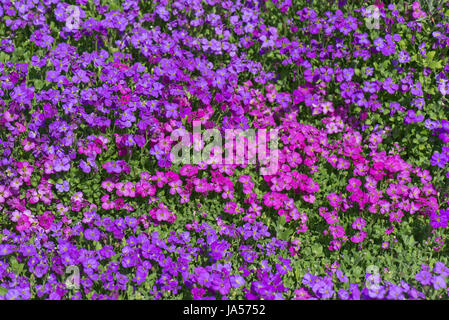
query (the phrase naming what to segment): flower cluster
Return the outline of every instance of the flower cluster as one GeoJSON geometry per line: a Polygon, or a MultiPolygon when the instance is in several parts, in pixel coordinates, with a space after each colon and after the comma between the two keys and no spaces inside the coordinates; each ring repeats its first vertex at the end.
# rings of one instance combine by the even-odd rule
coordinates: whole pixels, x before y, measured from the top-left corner
{"type": "Polygon", "coordinates": [[[75,0],[73,5],[60,0],[0,0],[0,28],[4,35],[0,45],[0,299],[361,299],[447,299],[447,231],[449,220],[449,116],[446,97],[449,91],[449,24],[444,19],[449,9],[448,1],[433,11],[417,1],[410,7],[376,2],[377,19],[367,7],[328,2],[263,0],[151,1],[128,0],[121,2],[75,0]],[[199,124],[206,129],[216,129],[224,138],[227,130],[276,131],[276,136],[258,136],[257,142],[244,135],[208,150],[208,140],[196,131],[199,124]],[[180,141],[172,138],[182,130],[184,146],[193,156],[210,150],[209,157],[188,163],[177,163],[174,153],[180,141]],[[231,164],[219,156],[227,151],[238,155],[231,164]],[[261,150],[262,143],[276,144],[276,150],[261,150]],[[375,274],[367,271],[374,264],[384,271],[375,274]],[[263,170],[274,158],[277,170],[263,170]]]}

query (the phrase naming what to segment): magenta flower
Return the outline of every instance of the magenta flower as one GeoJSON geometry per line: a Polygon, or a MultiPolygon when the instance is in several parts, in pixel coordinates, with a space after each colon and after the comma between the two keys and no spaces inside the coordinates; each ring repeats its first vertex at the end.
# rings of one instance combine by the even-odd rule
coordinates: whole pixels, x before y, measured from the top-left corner
{"type": "Polygon", "coordinates": [[[106,180],[102,182],[101,186],[109,192],[112,192],[116,186],[117,185],[110,180],[106,180]]]}
{"type": "Polygon", "coordinates": [[[45,229],[50,229],[51,225],[54,220],[54,216],[50,211],[46,211],[40,216],[39,220],[39,224],[45,229]]]}
{"type": "Polygon", "coordinates": [[[449,219],[449,214],[445,212],[447,211],[441,210],[439,214],[438,214],[435,212],[433,212],[430,216],[430,225],[434,228],[446,228],[448,227],[449,219]]]}
{"type": "Polygon", "coordinates": [[[359,217],[360,218],[356,218],[352,225],[352,228],[357,230],[361,230],[366,226],[366,222],[363,218],[359,217]]]}

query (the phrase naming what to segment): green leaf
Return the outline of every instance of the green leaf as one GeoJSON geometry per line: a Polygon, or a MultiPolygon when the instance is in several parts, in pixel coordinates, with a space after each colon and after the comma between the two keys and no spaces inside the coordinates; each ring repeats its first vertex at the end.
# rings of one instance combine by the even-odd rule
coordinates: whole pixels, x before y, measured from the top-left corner
{"type": "Polygon", "coordinates": [[[283,230],[285,231],[278,232],[278,234],[277,235],[279,239],[285,241],[289,240],[290,236],[290,230],[283,230]]]}
{"type": "Polygon", "coordinates": [[[41,80],[34,80],[34,87],[38,90],[42,89],[44,85],[44,82],[41,80]]]}
{"type": "Polygon", "coordinates": [[[19,263],[15,257],[11,256],[9,259],[9,263],[12,271],[16,274],[20,274],[22,271],[24,267],[24,265],[23,263],[19,263]]]}
{"type": "Polygon", "coordinates": [[[1,52],[0,53],[0,62],[4,63],[10,60],[10,59],[9,55],[5,54],[7,53],[1,52]]]}
{"type": "Polygon", "coordinates": [[[0,296],[4,296],[9,290],[1,286],[0,287],[0,296]]]}
{"type": "Polygon", "coordinates": [[[130,286],[132,285],[128,286],[127,293],[128,299],[133,299],[134,297],[134,290],[132,286],[130,286]]]}
{"type": "Polygon", "coordinates": [[[283,215],[281,215],[278,219],[278,226],[284,226],[286,222],[286,217],[283,215]]]}
{"type": "Polygon", "coordinates": [[[429,68],[433,70],[442,68],[441,61],[430,61],[428,65],[429,68]]]}
{"type": "Polygon", "coordinates": [[[322,246],[318,244],[314,244],[312,248],[312,251],[315,256],[319,256],[318,257],[323,255],[323,250],[322,246]]]}

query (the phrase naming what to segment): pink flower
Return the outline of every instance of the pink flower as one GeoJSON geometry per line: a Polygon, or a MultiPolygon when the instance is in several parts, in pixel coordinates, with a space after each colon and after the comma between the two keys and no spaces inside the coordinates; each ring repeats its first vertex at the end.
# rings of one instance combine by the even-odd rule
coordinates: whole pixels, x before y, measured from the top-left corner
{"type": "Polygon", "coordinates": [[[190,200],[189,196],[191,195],[185,192],[181,192],[180,194],[181,198],[180,203],[183,204],[181,203],[186,203],[190,201],[190,200]]]}
{"type": "Polygon", "coordinates": [[[389,216],[389,221],[392,222],[396,222],[400,223],[404,214],[403,214],[402,210],[398,210],[397,212],[391,212],[389,216]]]}
{"type": "Polygon", "coordinates": [[[45,211],[40,217],[39,219],[39,223],[43,228],[47,230],[50,229],[52,223],[54,219],[54,215],[49,211],[45,211]]]}
{"type": "MultiPolygon", "coordinates": [[[[28,161],[23,161],[21,162],[17,162],[17,167],[19,174],[25,178],[29,178],[33,172],[34,170],[33,166],[30,165],[28,161]]],[[[29,181],[29,179],[24,179],[25,181],[29,181]]]]}
{"type": "Polygon", "coordinates": [[[344,237],[345,233],[345,231],[343,227],[339,225],[334,225],[336,226],[329,226],[329,230],[334,239],[339,238],[340,238],[344,237]]]}
{"type": "Polygon", "coordinates": [[[351,178],[350,180],[349,178],[348,185],[347,184],[346,189],[347,191],[352,193],[358,190],[360,190],[361,189],[357,188],[361,186],[361,182],[360,180],[355,178],[351,178]]]}
{"type": "Polygon", "coordinates": [[[196,167],[189,164],[185,164],[180,170],[180,175],[190,177],[197,174],[198,170],[196,167]]]}
{"type": "Polygon", "coordinates": [[[316,199],[316,197],[312,194],[308,194],[310,195],[303,195],[304,202],[305,201],[309,203],[314,203],[316,199]]]}
{"type": "Polygon", "coordinates": [[[47,174],[51,174],[55,172],[54,170],[53,161],[54,160],[48,160],[44,162],[44,172],[47,174]]]}
{"type": "Polygon", "coordinates": [[[57,211],[60,215],[64,215],[64,213],[68,212],[69,208],[64,206],[62,203],[60,203],[56,205],[57,211]]]}
{"type": "Polygon", "coordinates": [[[109,192],[112,192],[116,186],[111,180],[106,180],[102,182],[101,186],[109,192]]]}
{"type": "Polygon", "coordinates": [[[119,182],[115,184],[116,191],[116,195],[120,197],[125,195],[126,192],[126,188],[124,183],[120,182],[119,182]]]}
{"type": "Polygon", "coordinates": [[[199,193],[203,193],[208,191],[208,184],[206,179],[205,178],[201,179],[196,178],[194,181],[195,189],[195,191],[199,193]]]}
{"type": "Polygon", "coordinates": [[[35,143],[27,139],[24,139],[22,142],[22,146],[23,146],[25,151],[29,151],[35,148],[35,143]]]}
{"type": "Polygon", "coordinates": [[[353,243],[358,243],[363,242],[363,241],[366,237],[366,232],[362,231],[359,232],[359,233],[354,236],[353,236],[350,238],[353,243]]]}
{"type": "Polygon", "coordinates": [[[306,186],[305,191],[311,193],[315,193],[319,191],[320,189],[320,188],[319,184],[315,182],[310,178],[308,179],[307,180],[307,188],[306,186]]]}
{"type": "Polygon", "coordinates": [[[146,181],[140,181],[142,182],[137,182],[135,188],[136,186],[136,193],[140,195],[141,197],[145,197],[149,195],[155,195],[156,191],[156,187],[154,186],[150,183],[146,181]]]}
{"type": "Polygon", "coordinates": [[[176,215],[173,214],[164,203],[158,203],[158,208],[154,208],[149,211],[151,212],[149,212],[153,219],[160,222],[165,221],[172,223],[176,220],[176,215]]]}
{"type": "Polygon", "coordinates": [[[339,250],[341,247],[341,242],[338,240],[332,240],[329,245],[329,247],[328,247],[330,251],[332,251],[339,250]]]}
{"type": "Polygon", "coordinates": [[[233,214],[235,213],[235,208],[236,210],[237,204],[234,202],[227,202],[224,208],[224,210],[226,213],[233,214]]]}
{"type": "Polygon", "coordinates": [[[298,228],[297,233],[304,233],[308,230],[308,226],[305,224],[301,224],[298,228]]]}
{"type": "Polygon", "coordinates": [[[168,180],[166,176],[163,172],[157,171],[155,176],[152,176],[152,181],[156,181],[157,185],[158,188],[162,188],[167,182],[168,180]]]}
{"type": "Polygon", "coordinates": [[[35,204],[36,203],[39,201],[39,197],[35,189],[30,189],[28,190],[27,191],[27,196],[29,203],[35,204]]]}
{"type": "Polygon", "coordinates": [[[124,188],[125,186],[125,191],[123,192],[124,196],[131,197],[135,197],[136,195],[135,191],[136,191],[135,187],[133,183],[129,181],[125,183],[124,188]]]}
{"type": "Polygon", "coordinates": [[[123,198],[119,198],[114,201],[113,200],[114,206],[114,208],[118,210],[120,210],[125,206],[125,202],[124,202],[123,198]]]}
{"type": "Polygon", "coordinates": [[[306,288],[295,289],[295,300],[307,300],[312,297],[311,295],[306,288]]]}
{"type": "Polygon", "coordinates": [[[182,192],[182,181],[178,179],[179,180],[169,182],[169,185],[171,188],[169,192],[173,195],[177,193],[180,194],[178,193],[182,192]]]}
{"type": "Polygon", "coordinates": [[[110,196],[108,195],[103,195],[101,198],[102,205],[101,206],[104,210],[108,210],[116,208],[115,207],[115,203],[110,201],[109,200],[110,196]]]}
{"type": "Polygon", "coordinates": [[[277,179],[277,177],[275,177],[271,179],[271,184],[272,182],[271,189],[273,191],[282,191],[282,187],[280,185],[280,179],[277,179]]]}
{"type": "Polygon", "coordinates": [[[71,201],[75,203],[80,203],[84,200],[83,197],[83,193],[81,192],[77,192],[71,197],[71,201]]]}
{"type": "Polygon", "coordinates": [[[412,5],[413,11],[412,16],[414,19],[425,18],[427,15],[424,11],[423,12],[420,6],[420,3],[417,1],[415,1],[412,5]]]}
{"type": "Polygon", "coordinates": [[[23,231],[28,229],[29,227],[30,229],[31,224],[27,215],[23,214],[22,214],[17,223],[16,227],[17,231],[23,231]]]}
{"type": "Polygon", "coordinates": [[[360,218],[356,218],[352,225],[352,228],[357,230],[361,230],[366,226],[366,222],[363,218],[359,217],[360,218]]]}
{"type": "Polygon", "coordinates": [[[223,189],[222,198],[225,199],[233,199],[234,197],[234,193],[233,195],[234,190],[233,188],[228,186],[229,185],[225,185],[224,187],[223,185],[223,189]]]}
{"type": "Polygon", "coordinates": [[[339,219],[339,218],[336,212],[337,211],[334,211],[330,213],[326,211],[322,215],[324,219],[325,219],[327,223],[331,225],[340,220],[339,219]]]}
{"type": "Polygon", "coordinates": [[[375,190],[375,189],[377,185],[377,181],[370,176],[367,176],[366,179],[366,183],[364,185],[366,189],[371,190],[375,190]]]}
{"type": "Polygon", "coordinates": [[[247,185],[250,181],[251,183],[251,176],[247,175],[244,175],[240,176],[238,181],[242,183],[243,186],[247,185]]]}
{"type": "Polygon", "coordinates": [[[0,186],[0,203],[4,203],[7,198],[11,196],[11,192],[5,186],[1,185],[0,186]]]}

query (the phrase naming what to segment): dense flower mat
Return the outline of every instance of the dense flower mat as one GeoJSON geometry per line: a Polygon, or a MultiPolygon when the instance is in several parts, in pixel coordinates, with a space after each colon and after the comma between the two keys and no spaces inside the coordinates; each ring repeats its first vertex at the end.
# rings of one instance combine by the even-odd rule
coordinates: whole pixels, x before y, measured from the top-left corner
{"type": "MultiPolygon", "coordinates": [[[[116,1],[0,0],[0,299],[448,299],[446,280],[449,275],[447,245],[449,174],[449,102],[445,97],[449,91],[449,6],[447,1],[408,2],[399,0],[394,4],[335,1],[278,0],[260,1],[230,0],[116,1]],[[263,163],[224,164],[214,160],[220,149],[213,149],[213,156],[193,164],[175,163],[171,150],[179,142],[170,138],[179,128],[191,133],[195,121],[205,129],[277,130],[279,170],[262,174],[263,163]]],[[[193,150],[200,151],[206,143],[193,143],[193,150]]]]}

